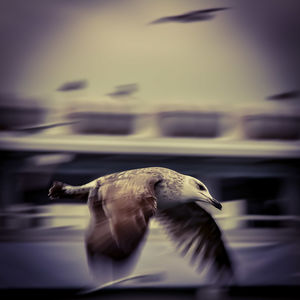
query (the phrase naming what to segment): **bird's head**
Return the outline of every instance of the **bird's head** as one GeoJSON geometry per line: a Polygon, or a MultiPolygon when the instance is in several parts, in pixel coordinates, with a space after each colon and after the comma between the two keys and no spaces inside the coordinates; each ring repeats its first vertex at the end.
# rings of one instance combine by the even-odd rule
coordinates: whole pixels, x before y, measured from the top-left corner
{"type": "Polygon", "coordinates": [[[221,203],[214,198],[209,192],[207,186],[199,180],[195,178],[190,176],[186,176],[185,181],[183,192],[183,195],[186,201],[193,201],[197,202],[210,204],[220,210],[222,209],[222,207],[221,203]]]}

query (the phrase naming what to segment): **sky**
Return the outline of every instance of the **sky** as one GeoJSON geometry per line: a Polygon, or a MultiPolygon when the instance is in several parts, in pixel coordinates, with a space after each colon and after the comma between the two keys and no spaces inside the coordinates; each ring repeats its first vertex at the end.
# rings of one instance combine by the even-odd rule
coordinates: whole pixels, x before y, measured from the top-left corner
{"type": "Polygon", "coordinates": [[[162,1],[132,0],[90,0],[86,1],[56,0],[2,0],[0,4],[0,66],[0,92],[19,95],[24,99],[34,97],[50,104],[60,100],[63,94],[56,89],[65,82],[84,80],[88,83],[85,90],[69,93],[73,97],[79,97],[83,101],[99,103],[112,100],[106,95],[115,90],[115,86],[133,84],[138,86],[136,100],[146,106],[152,105],[171,106],[175,104],[224,106],[245,103],[261,103],[270,95],[299,88],[297,53],[300,47],[297,35],[299,24],[297,12],[300,6],[296,1],[288,0],[283,6],[282,1],[248,1],[226,0],[166,0],[162,1]],[[190,11],[215,7],[230,7],[230,9],[214,13],[214,19],[200,22],[184,23],[173,22],[151,25],[150,22],[161,17],[185,13],[190,11]]]}

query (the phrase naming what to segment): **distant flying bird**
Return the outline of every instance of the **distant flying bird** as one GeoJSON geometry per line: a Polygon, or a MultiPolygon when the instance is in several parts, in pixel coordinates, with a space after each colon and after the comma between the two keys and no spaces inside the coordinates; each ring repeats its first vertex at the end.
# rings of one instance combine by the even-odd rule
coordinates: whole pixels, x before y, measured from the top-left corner
{"type": "Polygon", "coordinates": [[[157,19],[149,23],[150,24],[157,24],[173,22],[184,23],[197,22],[209,20],[214,18],[215,17],[214,13],[216,12],[231,9],[228,7],[222,7],[218,8],[215,8],[199,10],[189,12],[179,15],[168,16],[157,19]]]}
{"type": "Polygon", "coordinates": [[[72,125],[79,122],[77,121],[67,121],[65,122],[49,123],[45,124],[41,124],[29,126],[18,127],[14,128],[15,131],[22,132],[26,133],[31,134],[39,133],[45,130],[51,129],[53,128],[71,125],[72,125]]]}
{"type": "Polygon", "coordinates": [[[57,91],[66,92],[71,91],[78,90],[86,88],[87,84],[87,81],[83,80],[79,80],[77,81],[67,82],[61,85],[57,90],[57,91]]]}
{"type": "Polygon", "coordinates": [[[192,254],[192,262],[196,262],[199,269],[202,257],[205,262],[211,261],[217,271],[228,270],[232,275],[232,263],[223,241],[221,231],[210,214],[201,207],[202,203],[210,204],[219,209],[223,208],[221,204],[211,196],[206,186],[198,179],[166,168],[158,167],[150,167],[125,171],[104,176],[82,186],[73,186],[59,182],[55,182],[49,191],[49,198],[54,199],[61,198],[82,199],[87,200],[91,216],[90,225],[86,237],[86,245],[89,258],[98,255],[106,256],[116,261],[121,261],[129,257],[135,251],[147,230],[150,218],[157,217],[172,239],[181,246],[182,254],[192,254]]]}
{"type": "Polygon", "coordinates": [[[115,91],[112,92],[107,94],[109,96],[115,98],[127,97],[130,96],[138,91],[138,85],[136,84],[127,84],[125,85],[120,85],[115,87],[115,91]]]}
{"type": "Polygon", "coordinates": [[[296,98],[300,96],[300,91],[298,90],[292,90],[294,91],[290,91],[282,93],[277,94],[267,97],[267,100],[287,100],[296,98]]]}

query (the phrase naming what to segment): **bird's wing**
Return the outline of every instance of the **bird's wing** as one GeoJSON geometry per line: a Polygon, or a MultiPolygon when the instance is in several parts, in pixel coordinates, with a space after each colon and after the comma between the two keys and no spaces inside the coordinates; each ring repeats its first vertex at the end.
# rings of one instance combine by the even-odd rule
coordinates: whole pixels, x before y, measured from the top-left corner
{"type": "Polygon", "coordinates": [[[126,258],[135,250],[146,231],[149,220],[156,211],[156,200],[154,188],[155,184],[160,180],[160,177],[147,174],[141,174],[118,180],[109,181],[100,186],[100,190],[93,200],[95,225],[93,231],[89,240],[97,242],[97,253],[104,254],[116,259],[126,258]],[[100,197],[101,201],[96,200],[100,197]]]}
{"type": "Polygon", "coordinates": [[[217,8],[212,8],[208,9],[198,10],[190,12],[189,15],[205,14],[213,13],[215,12],[231,9],[230,7],[215,7],[217,8]]]}
{"type": "Polygon", "coordinates": [[[192,253],[192,262],[199,261],[199,268],[201,263],[201,257],[204,261],[208,261],[212,262],[218,271],[225,270],[232,274],[232,263],[223,241],[221,232],[211,215],[195,203],[186,203],[170,208],[166,209],[160,212],[159,219],[173,239],[179,245],[182,250],[182,254],[192,253]]]}
{"type": "Polygon", "coordinates": [[[101,204],[100,204],[98,208],[98,215],[99,219],[93,224],[90,224],[86,234],[86,248],[89,260],[90,262],[95,256],[100,255],[112,258],[112,259],[119,260],[125,258],[125,254],[121,251],[113,237],[111,232],[108,218],[106,217],[101,204]]]}

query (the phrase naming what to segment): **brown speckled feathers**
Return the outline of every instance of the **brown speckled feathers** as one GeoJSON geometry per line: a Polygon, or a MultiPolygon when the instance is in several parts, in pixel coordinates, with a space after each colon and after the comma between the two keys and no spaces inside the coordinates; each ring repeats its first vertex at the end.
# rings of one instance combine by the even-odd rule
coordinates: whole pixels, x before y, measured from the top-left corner
{"type": "Polygon", "coordinates": [[[138,176],[131,176],[130,178],[110,181],[99,188],[95,187],[89,194],[88,204],[92,215],[93,220],[87,235],[87,245],[89,253],[94,253],[103,254],[118,259],[126,258],[134,251],[147,229],[149,219],[156,213],[156,199],[154,190],[154,186],[161,178],[157,176],[150,177],[146,175],[140,175],[138,176]]]}

